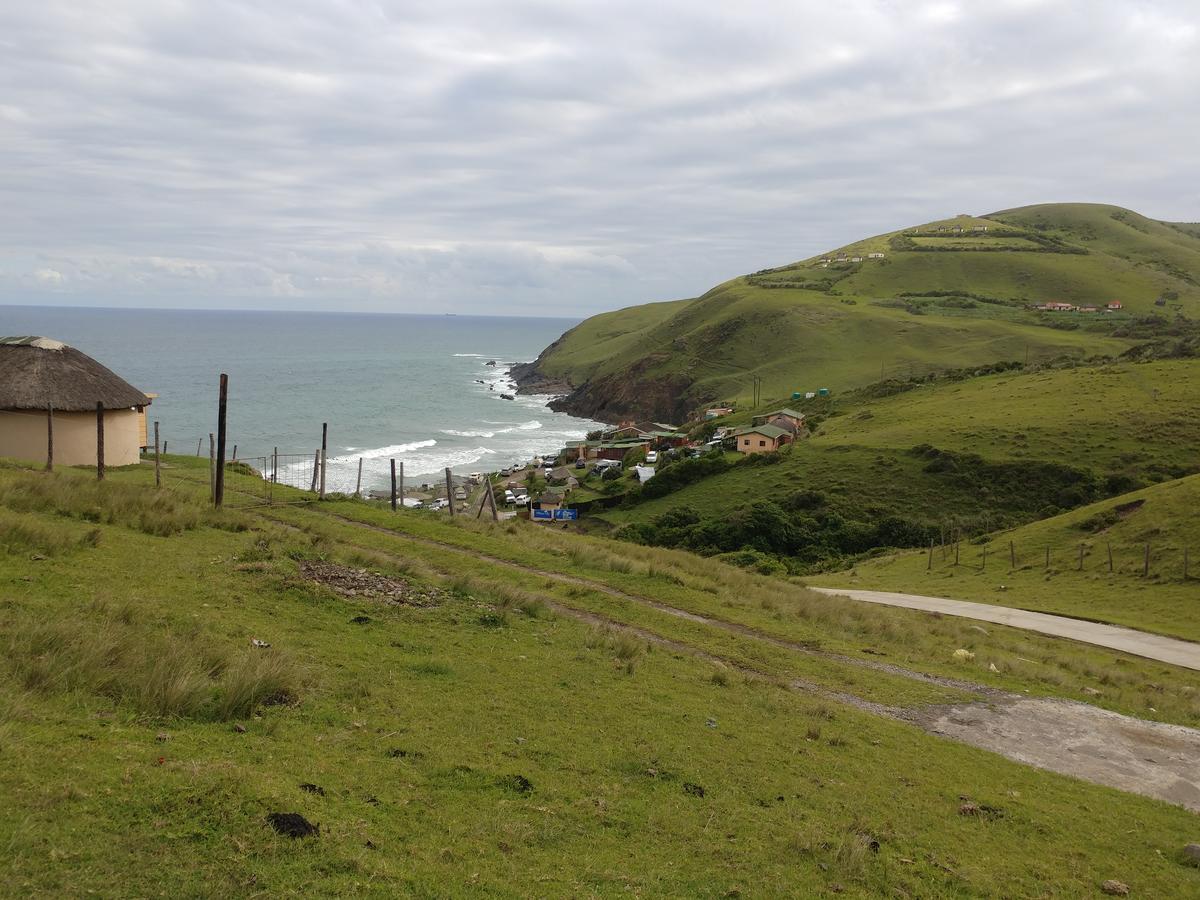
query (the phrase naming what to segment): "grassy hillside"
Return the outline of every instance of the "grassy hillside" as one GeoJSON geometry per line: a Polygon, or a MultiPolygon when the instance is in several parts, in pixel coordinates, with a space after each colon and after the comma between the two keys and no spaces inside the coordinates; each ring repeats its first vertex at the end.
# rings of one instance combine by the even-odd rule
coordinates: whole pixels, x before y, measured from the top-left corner
{"type": "Polygon", "coordinates": [[[960,547],[959,564],[954,564],[953,549],[935,549],[932,567],[926,551],[892,554],[859,563],[853,570],[809,579],[814,584],[900,591],[1000,604],[1151,630],[1200,642],[1200,517],[1200,478],[1199,474],[1126,494],[1022,527],[990,535],[987,540],[960,547]],[[1183,578],[1184,548],[1189,548],[1189,579],[1183,578]],[[1149,545],[1149,576],[1145,575],[1149,545]],[[982,558],[986,546],[990,563],[982,558]]]}
{"type": "Polygon", "coordinates": [[[874,237],[803,261],[730,280],[695,300],[636,307],[588,319],[545,350],[535,366],[542,375],[577,387],[563,407],[609,420],[632,414],[680,420],[705,401],[748,399],[754,377],[761,377],[763,394],[777,396],[824,387],[842,391],[898,374],[974,365],[1000,360],[1119,354],[1141,338],[1131,321],[1141,316],[1193,316],[1200,308],[1200,239],[1187,227],[1157,222],[1116,207],[1085,204],[1053,204],[922,225],[874,237]],[[1041,313],[1028,307],[1051,300],[1103,306],[1115,299],[1125,306],[1119,313],[1041,313]]]}
{"type": "MultiPolygon", "coordinates": [[[[624,506],[596,514],[631,539],[710,553],[732,553],[748,548],[773,558],[743,557],[745,564],[779,569],[779,558],[796,574],[845,564],[845,560],[880,547],[923,546],[954,531],[970,537],[1041,518],[1150,483],[1198,471],[1195,449],[1200,443],[1200,362],[1191,359],[1088,367],[1006,372],[1002,374],[885,386],[902,392],[876,398],[874,388],[857,394],[794,403],[811,415],[816,432],[769,461],[747,461],[730,453],[727,468],[664,495],[635,489],[624,506]]],[[[730,424],[741,424],[751,413],[729,416],[730,424]]]]}
{"type": "MultiPolygon", "coordinates": [[[[1100,702],[1188,723],[1200,719],[1196,677],[1141,660],[1083,648],[997,627],[976,665],[956,665],[947,652],[975,635],[961,621],[930,621],[910,611],[860,608],[706,560],[511,523],[499,526],[458,523],[346,501],[212,513],[202,505],[207,473],[194,459],[171,457],[164,491],[153,491],[146,467],[114,471],[98,486],[85,471],[35,472],[0,466],[0,641],[0,792],[6,799],[0,842],[9,890],[21,894],[186,895],[323,894],[543,896],[641,894],[704,896],[903,892],[911,896],[988,895],[1001,883],[1017,894],[1090,895],[1105,878],[1119,878],[1149,896],[1184,896],[1200,887],[1200,871],[1182,865],[1179,849],[1194,836],[1195,816],[1182,809],[1010,762],[861,708],[861,700],[905,708],[955,700],[967,689],[910,677],[906,664],[1012,689],[1071,696],[1117,677],[1100,702]],[[271,813],[299,813],[321,830],[303,839],[282,838],[266,822],[271,813]],[[987,816],[961,816],[962,796],[984,804],[987,816]]],[[[231,471],[230,499],[247,503],[255,481],[231,471]]]]}

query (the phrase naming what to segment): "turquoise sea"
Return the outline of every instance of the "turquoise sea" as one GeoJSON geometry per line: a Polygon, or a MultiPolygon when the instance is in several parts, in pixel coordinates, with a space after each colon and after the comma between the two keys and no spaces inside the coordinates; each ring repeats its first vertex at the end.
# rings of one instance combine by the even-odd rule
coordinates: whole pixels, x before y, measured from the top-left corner
{"type": "Polygon", "coordinates": [[[97,359],[140,389],[160,395],[148,409],[171,453],[207,453],[208,434],[216,429],[219,373],[230,375],[228,443],[238,445],[239,458],[266,457],[277,446],[281,454],[303,454],[309,461],[320,442],[322,422],[329,423],[328,490],[353,490],[360,456],[364,461],[364,489],[386,485],[390,458],[404,462],[406,478],[437,475],[446,465],[459,473],[490,470],[562,447],[565,441],[582,437],[598,424],[547,409],[547,396],[522,396],[506,401],[499,395],[512,392],[507,370],[512,363],[531,360],[578,319],[222,311],[0,306],[0,335],[35,334],[62,340],[97,359]]]}

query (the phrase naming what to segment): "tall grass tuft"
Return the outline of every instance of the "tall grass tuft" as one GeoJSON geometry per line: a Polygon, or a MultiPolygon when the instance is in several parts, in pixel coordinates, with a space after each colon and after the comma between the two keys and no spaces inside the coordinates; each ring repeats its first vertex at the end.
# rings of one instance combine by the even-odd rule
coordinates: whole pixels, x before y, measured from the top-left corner
{"type": "Polygon", "coordinates": [[[127,607],[113,609],[102,602],[80,609],[80,616],[69,620],[39,621],[29,617],[3,623],[1,675],[6,672],[23,690],[48,695],[93,694],[129,705],[140,714],[157,718],[174,717],[205,721],[245,717],[264,704],[289,702],[297,696],[300,681],[296,668],[277,651],[244,650],[236,655],[188,636],[150,632],[127,607]]]}

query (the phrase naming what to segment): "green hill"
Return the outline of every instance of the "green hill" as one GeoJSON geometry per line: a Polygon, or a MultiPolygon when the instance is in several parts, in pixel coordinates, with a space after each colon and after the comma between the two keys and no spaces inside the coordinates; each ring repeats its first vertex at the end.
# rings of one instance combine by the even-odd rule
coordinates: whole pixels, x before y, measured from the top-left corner
{"type": "Polygon", "coordinates": [[[835,573],[810,579],[815,584],[900,591],[1000,604],[1135,627],[1200,641],[1200,517],[1200,474],[1115,497],[1029,525],[991,535],[960,550],[959,564],[955,566],[952,553],[936,548],[931,565],[926,551],[891,554],[859,563],[852,571],[835,573]],[[1189,548],[1188,579],[1184,578],[1185,548],[1189,548]],[[984,566],[983,554],[985,546],[992,561],[984,566]]]}
{"type": "MultiPolygon", "coordinates": [[[[623,506],[594,514],[632,540],[714,554],[750,550],[767,556],[743,555],[738,562],[804,574],[827,567],[844,568],[846,560],[881,547],[924,546],[953,532],[971,537],[1049,516],[1156,481],[1197,472],[1196,446],[1200,445],[1200,360],[1164,360],[1073,368],[1051,368],[919,383],[885,385],[840,397],[794,402],[812,418],[814,433],[771,458],[750,460],[729,453],[722,471],[690,482],[663,469],[644,489],[634,488],[623,506]],[[672,479],[684,486],[663,494],[672,479]],[[877,390],[902,392],[876,397],[877,390]]],[[[741,412],[722,421],[737,424],[750,416],[741,412]]],[[[701,461],[670,464],[699,468],[701,461]]]]}
{"type": "Polygon", "coordinates": [[[1180,851],[1195,835],[1195,815],[1185,809],[1023,764],[928,733],[903,715],[974,696],[981,711],[998,701],[975,684],[1038,696],[1072,697],[1185,725],[1200,720],[1200,676],[1143,660],[997,627],[970,667],[949,652],[979,637],[965,622],[888,609],[866,609],[706,560],[511,522],[493,526],[335,499],[319,504],[280,487],[291,506],[253,506],[262,482],[231,467],[227,496],[245,509],[209,511],[205,461],[170,456],[159,491],[147,466],[111,470],[104,484],[85,470],[36,471],[0,464],[0,796],[0,851],[8,893],[25,896],[269,895],[486,896],[783,896],[831,894],[988,895],[1001,883],[1017,895],[1089,896],[1104,879],[1119,878],[1148,896],[1191,896],[1200,880],[1180,851]],[[282,836],[292,813],[320,830],[302,839],[282,836]]]}
{"type": "Polygon", "coordinates": [[[549,381],[574,388],[560,404],[564,409],[611,421],[630,416],[681,421],[706,402],[749,398],[754,377],[761,378],[763,396],[784,396],[821,387],[842,391],[898,374],[914,374],[1004,360],[1036,360],[1120,354],[1178,314],[1193,316],[1200,308],[1200,239],[1192,226],[1158,222],[1116,207],[1087,204],[1052,204],[930,223],[883,234],[795,263],[736,278],[695,299],[633,307],[592,317],[562,336],[532,364],[518,370],[519,381],[528,385],[549,381]],[[1044,312],[1031,307],[1053,301],[1103,308],[1115,300],[1123,305],[1117,312],[1044,312]],[[1156,326],[1135,321],[1153,314],[1164,319],[1156,326]]]}

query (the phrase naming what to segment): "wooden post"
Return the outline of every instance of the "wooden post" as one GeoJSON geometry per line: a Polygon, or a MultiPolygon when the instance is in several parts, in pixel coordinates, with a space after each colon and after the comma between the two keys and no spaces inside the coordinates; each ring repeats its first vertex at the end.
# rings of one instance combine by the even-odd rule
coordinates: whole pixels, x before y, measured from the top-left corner
{"type": "Polygon", "coordinates": [[[1148,577],[1150,561],[1150,545],[1148,542],[1145,546],[1144,556],[1143,577],[1148,577]]]}
{"type": "Polygon", "coordinates": [[[210,466],[209,470],[210,478],[210,501],[215,502],[215,439],[213,433],[209,433],[210,455],[210,466]]]}
{"type": "Polygon", "coordinates": [[[398,487],[401,506],[403,508],[403,501],[405,494],[405,487],[404,464],[402,459],[399,464],[399,483],[398,487]]]}
{"type": "Polygon", "coordinates": [[[316,492],[318,483],[320,464],[320,458],[321,452],[319,448],[314,451],[314,464],[311,483],[309,491],[316,492]]]}
{"type": "Polygon", "coordinates": [[[1112,551],[1111,542],[1106,542],[1108,562],[1108,569],[1111,574],[1114,568],[1113,561],[1113,555],[1112,551]]]}
{"type": "Polygon", "coordinates": [[[54,451],[54,441],[53,410],[52,405],[47,407],[47,456],[46,471],[53,471],[54,451]]]}
{"type": "Polygon", "coordinates": [[[200,457],[201,453],[202,438],[198,439],[196,455],[198,457],[200,457]]]}
{"type": "Polygon", "coordinates": [[[930,541],[929,552],[927,563],[927,571],[931,571],[933,563],[934,541],[931,537],[930,541]]]}
{"type": "Polygon", "coordinates": [[[391,509],[394,513],[397,508],[397,487],[396,462],[394,458],[390,460],[391,474],[391,492],[390,501],[391,509]]]}
{"type": "Polygon", "coordinates": [[[326,492],[327,451],[327,423],[322,423],[322,430],[321,453],[320,476],[320,483],[319,498],[324,500],[326,492]]]}
{"type": "Polygon", "coordinates": [[[161,487],[160,457],[159,444],[159,421],[155,420],[154,425],[155,468],[155,479],[156,487],[161,487]]]}
{"type": "Polygon", "coordinates": [[[498,522],[498,510],[496,504],[492,483],[490,477],[487,477],[486,482],[489,500],[493,521],[498,522]]]}
{"type": "Polygon", "coordinates": [[[104,406],[102,402],[97,402],[96,406],[97,422],[96,432],[97,438],[97,480],[104,480],[105,476],[104,443],[104,406]]]}
{"type": "Polygon", "coordinates": [[[955,557],[955,561],[954,565],[957,566],[959,565],[960,555],[960,546],[958,541],[956,539],[954,546],[955,557]]]}
{"type": "Polygon", "coordinates": [[[273,447],[272,462],[272,477],[271,479],[272,483],[278,483],[278,446],[273,447]]]}
{"type": "Polygon", "coordinates": [[[986,563],[987,557],[988,547],[986,544],[983,546],[982,557],[981,571],[986,571],[986,563]]]}
{"type": "Polygon", "coordinates": [[[234,443],[233,450],[231,460],[236,463],[237,460],[237,455],[238,445],[234,443]]]}
{"type": "Polygon", "coordinates": [[[1015,547],[1014,542],[1010,539],[1010,567],[1014,572],[1016,568],[1015,555],[1015,547]]]}
{"type": "Polygon", "coordinates": [[[356,497],[361,496],[361,484],[362,478],[363,458],[360,456],[358,463],[358,469],[355,494],[356,497]]]}
{"type": "Polygon", "coordinates": [[[163,441],[163,447],[162,451],[163,455],[166,455],[167,449],[167,441],[163,441]]]}
{"type": "Polygon", "coordinates": [[[215,465],[214,498],[214,505],[218,508],[223,506],[224,484],[224,471],[226,444],[228,377],[226,373],[220,373],[217,444],[215,465]]]}
{"type": "Polygon", "coordinates": [[[1084,558],[1084,545],[1082,542],[1079,547],[1078,564],[1078,570],[1081,571],[1083,570],[1084,558]]]}
{"type": "Polygon", "coordinates": [[[452,486],[452,477],[451,470],[448,466],[445,470],[445,479],[451,519],[455,516],[455,510],[452,486]]]}

